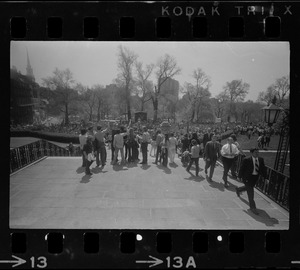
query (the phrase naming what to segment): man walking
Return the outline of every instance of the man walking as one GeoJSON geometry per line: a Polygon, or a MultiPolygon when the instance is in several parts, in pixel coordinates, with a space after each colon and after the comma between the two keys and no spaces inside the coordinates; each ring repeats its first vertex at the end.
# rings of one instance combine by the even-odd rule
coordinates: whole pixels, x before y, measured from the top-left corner
{"type": "Polygon", "coordinates": [[[212,140],[213,133],[211,133],[211,128],[208,128],[207,131],[208,132],[204,134],[203,139],[203,146],[204,150],[207,143],[208,142],[212,140]]]}
{"type": "Polygon", "coordinates": [[[213,176],[214,170],[216,163],[217,160],[220,155],[220,150],[221,146],[219,142],[217,142],[217,136],[213,134],[212,136],[212,140],[206,143],[205,149],[204,152],[205,168],[205,173],[207,177],[207,171],[209,167],[210,169],[208,180],[211,181],[213,176]]]}
{"type": "Polygon", "coordinates": [[[107,128],[103,130],[101,126],[98,126],[97,129],[97,133],[95,134],[96,146],[96,162],[97,166],[100,166],[99,154],[100,155],[102,167],[104,167],[106,163],[106,157],[107,155],[105,145],[105,137],[104,139],[105,134],[108,130],[108,128],[107,128]]]}
{"type": "Polygon", "coordinates": [[[193,163],[195,163],[196,169],[196,176],[198,176],[199,172],[199,159],[200,145],[196,143],[198,142],[197,141],[193,139],[191,143],[192,144],[191,151],[191,157],[190,162],[186,170],[188,173],[193,163]]]}
{"type": "Polygon", "coordinates": [[[264,163],[264,159],[258,156],[260,151],[256,148],[251,148],[253,149],[250,149],[251,156],[243,159],[241,167],[239,171],[238,177],[243,180],[245,186],[236,189],[237,196],[239,197],[241,192],[246,191],[247,191],[250,209],[254,214],[258,215],[258,212],[256,210],[256,205],[254,199],[254,187],[260,175],[261,176],[266,179],[266,168],[264,163]]]}
{"type": "Polygon", "coordinates": [[[174,133],[172,133],[170,134],[169,143],[169,147],[168,151],[169,153],[170,163],[174,163],[175,156],[176,152],[176,147],[178,143],[176,138],[174,137],[174,133]]]}
{"type": "Polygon", "coordinates": [[[162,146],[161,144],[163,140],[164,139],[160,129],[157,130],[156,143],[157,147],[156,156],[155,162],[152,163],[157,165],[158,159],[158,158],[162,153],[161,154],[162,146]]]}
{"type": "Polygon", "coordinates": [[[86,165],[86,160],[85,156],[83,152],[83,148],[86,143],[87,139],[87,133],[86,129],[81,129],[81,134],[79,136],[80,148],[82,155],[82,167],[85,167],[86,165]]]}
{"type": "Polygon", "coordinates": [[[222,160],[224,168],[223,176],[224,186],[227,188],[229,186],[227,181],[228,173],[234,161],[234,159],[239,153],[239,151],[236,145],[234,144],[233,143],[233,138],[231,137],[229,137],[227,141],[227,144],[224,145],[221,150],[222,160]]]}

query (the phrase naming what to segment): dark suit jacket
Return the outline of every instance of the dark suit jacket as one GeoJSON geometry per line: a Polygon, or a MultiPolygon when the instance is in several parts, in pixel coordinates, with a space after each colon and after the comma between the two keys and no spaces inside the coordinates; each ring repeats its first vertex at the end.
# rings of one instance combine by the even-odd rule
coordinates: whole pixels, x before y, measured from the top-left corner
{"type": "Polygon", "coordinates": [[[207,142],[211,141],[212,137],[213,134],[211,132],[209,136],[208,133],[205,133],[203,137],[203,146],[205,147],[207,142]]]}
{"type": "Polygon", "coordinates": [[[216,159],[220,156],[220,152],[221,146],[218,142],[215,142],[216,147],[214,149],[213,144],[213,143],[214,142],[210,141],[206,143],[204,154],[205,158],[208,158],[212,160],[218,160],[216,159]]]}
{"type": "MultiPolygon", "coordinates": [[[[243,179],[244,183],[247,183],[253,186],[257,183],[253,183],[253,180],[252,173],[254,169],[253,160],[252,161],[252,156],[251,156],[243,159],[239,172],[238,177],[243,179]]],[[[266,178],[266,168],[264,163],[264,159],[260,157],[258,157],[259,165],[259,169],[258,174],[266,178]]]]}

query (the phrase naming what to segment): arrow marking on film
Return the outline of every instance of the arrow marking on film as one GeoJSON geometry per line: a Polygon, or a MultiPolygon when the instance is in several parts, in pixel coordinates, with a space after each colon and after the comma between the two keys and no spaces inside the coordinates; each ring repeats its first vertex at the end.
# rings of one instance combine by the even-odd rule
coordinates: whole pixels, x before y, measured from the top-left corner
{"type": "Polygon", "coordinates": [[[153,265],[149,265],[149,267],[153,267],[158,265],[164,262],[162,261],[164,260],[161,260],[155,257],[149,255],[150,259],[151,258],[155,260],[147,260],[141,261],[143,260],[139,261],[136,261],[136,263],[149,263],[153,265]]]}
{"type": "Polygon", "coordinates": [[[26,260],[23,259],[16,256],[12,255],[13,258],[17,260],[0,260],[0,263],[13,263],[15,264],[11,266],[13,267],[16,267],[22,264],[26,263],[26,260]]]}

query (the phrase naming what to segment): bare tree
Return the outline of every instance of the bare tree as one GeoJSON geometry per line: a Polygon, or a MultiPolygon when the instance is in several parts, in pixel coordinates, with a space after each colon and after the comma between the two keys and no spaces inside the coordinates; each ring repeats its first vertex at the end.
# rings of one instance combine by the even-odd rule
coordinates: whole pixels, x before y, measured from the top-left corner
{"type": "Polygon", "coordinates": [[[137,75],[136,82],[136,86],[138,90],[138,96],[140,100],[141,104],[140,111],[144,111],[144,104],[151,100],[151,91],[153,91],[153,85],[151,81],[149,81],[149,77],[151,76],[154,66],[153,64],[147,65],[144,71],[143,66],[141,62],[136,62],[136,69],[137,75]]]}
{"type": "Polygon", "coordinates": [[[229,118],[233,115],[235,115],[237,119],[236,112],[236,102],[243,101],[249,91],[250,85],[247,83],[243,83],[242,80],[234,80],[230,82],[225,83],[227,84],[223,87],[224,90],[222,94],[223,95],[227,97],[229,101],[229,118]]]}
{"type": "Polygon", "coordinates": [[[57,67],[54,71],[52,76],[45,78],[42,79],[43,83],[42,84],[52,90],[55,94],[55,100],[57,104],[60,108],[61,112],[63,112],[65,116],[64,121],[66,125],[69,124],[69,107],[72,102],[77,99],[77,93],[74,89],[75,85],[75,80],[73,79],[73,75],[71,71],[68,69],[63,70],[59,70],[57,67]]]}
{"type": "Polygon", "coordinates": [[[290,85],[288,76],[284,76],[276,80],[275,84],[273,85],[272,86],[276,92],[278,104],[281,105],[283,104],[285,98],[289,96],[290,90],[290,85]]]}
{"type": "Polygon", "coordinates": [[[194,121],[195,117],[201,116],[201,115],[203,111],[203,102],[208,99],[211,95],[209,91],[211,84],[210,78],[205,74],[206,73],[199,68],[193,71],[193,79],[195,80],[195,84],[187,83],[185,83],[184,88],[184,93],[186,93],[191,105],[191,116],[190,121],[194,121]]]}
{"type": "Polygon", "coordinates": [[[151,97],[153,105],[154,113],[154,121],[157,121],[158,111],[159,95],[160,97],[161,89],[162,85],[169,79],[172,78],[177,75],[180,74],[181,70],[177,65],[177,63],[175,59],[171,56],[165,53],[164,57],[160,58],[157,63],[156,66],[156,72],[155,72],[157,80],[157,86],[154,87],[154,92],[153,92],[151,97]]]}
{"type": "Polygon", "coordinates": [[[273,101],[274,97],[276,97],[276,101],[277,105],[282,106],[287,99],[288,99],[290,91],[290,86],[289,79],[286,75],[282,77],[277,79],[275,83],[269,86],[266,91],[263,91],[259,93],[257,101],[267,103],[267,105],[271,104],[273,101]]]}
{"type": "Polygon", "coordinates": [[[119,68],[118,81],[122,84],[120,85],[124,90],[127,109],[127,115],[129,121],[131,118],[131,109],[130,98],[132,89],[133,81],[133,70],[134,64],[137,58],[136,54],[125,47],[119,46],[118,57],[118,70],[119,68]]]}
{"type": "Polygon", "coordinates": [[[276,97],[276,92],[273,86],[269,86],[266,91],[259,92],[258,99],[257,97],[257,102],[262,102],[267,104],[267,105],[271,104],[274,97],[275,95],[276,97]]]}

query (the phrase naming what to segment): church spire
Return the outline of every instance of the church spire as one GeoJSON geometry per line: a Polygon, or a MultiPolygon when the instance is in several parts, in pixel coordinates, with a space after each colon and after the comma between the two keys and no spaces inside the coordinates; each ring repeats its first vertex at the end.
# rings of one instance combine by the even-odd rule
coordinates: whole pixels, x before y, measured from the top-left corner
{"type": "Polygon", "coordinates": [[[26,75],[32,79],[34,82],[35,80],[35,78],[33,74],[33,70],[30,64],[30,62],[27,48],[26,47],[27,55],[27,64],[26,71],[26,75]]]}

